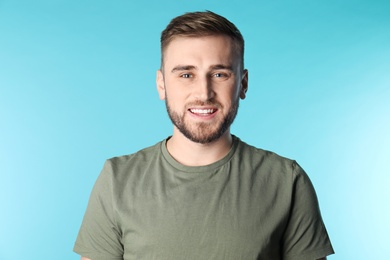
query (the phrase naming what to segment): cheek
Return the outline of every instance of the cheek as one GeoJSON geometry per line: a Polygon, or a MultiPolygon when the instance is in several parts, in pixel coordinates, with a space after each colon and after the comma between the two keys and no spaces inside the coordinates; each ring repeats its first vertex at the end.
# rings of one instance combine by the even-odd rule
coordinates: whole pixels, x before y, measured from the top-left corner
{"type": "Polygon", "coordinates": [[[166,97],[170,100],[171,103],[180,104],[185,103],[185,102],[190,94],[186,92],[184,88],[172,87],[170,87],[168,86],[165,92],[166,97]]]}
{"type": "Polygon", "coordinates": [[[219,95],[218,95],[221,102],[223,102],[227,104],[230,104],[235,102],[239,96],[239,90],[236,88],[227,88],[226,91],[219,93],[219,95]]]}
{"type": "Polygon", "coordinates": [[[183,109],[183,108],[185,105],[185,98],[175,91],[167,91],[165,94],[170,106],[176,110],[178,110],[183,109]]]}

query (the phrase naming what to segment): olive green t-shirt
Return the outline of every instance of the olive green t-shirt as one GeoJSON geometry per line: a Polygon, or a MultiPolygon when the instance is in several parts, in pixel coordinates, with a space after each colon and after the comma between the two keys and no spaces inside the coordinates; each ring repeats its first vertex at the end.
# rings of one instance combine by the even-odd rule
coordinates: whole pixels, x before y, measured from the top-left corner
{"type": "Polygon", "coordinates": [[[139,259],[216,259],[313,260],[334,253],[322,220],[315,192],[309,178],[296,162],[248,145],[234,136],[232,148],[224,158],[208,166],[190,167],[180,164],[171,157],[166,148],[166,140],[131,155],[117,157],[107,160],[101,173],[96,182],[74,247],[74,251],[93,260],[139,259]]]}

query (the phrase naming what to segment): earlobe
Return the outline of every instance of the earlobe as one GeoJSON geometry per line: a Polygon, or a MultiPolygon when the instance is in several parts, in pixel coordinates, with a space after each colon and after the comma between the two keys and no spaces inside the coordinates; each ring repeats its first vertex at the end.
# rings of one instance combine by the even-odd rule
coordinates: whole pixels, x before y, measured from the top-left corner
{"type": "Polygon", "coordinates": [[[165,100],[165,85],[164,78],[163,74],[161,70],[157,70],[156,81],[157,90],[159,94],[159,96],[161,100],[165,100]]]}
{"type": "Polygon", "coordinates": [[[246,93],[248,89],[248,70],[245,69],[243,73],[241,82],[240,97],[241,99],[245,99],[246,97],[246,93]]]}

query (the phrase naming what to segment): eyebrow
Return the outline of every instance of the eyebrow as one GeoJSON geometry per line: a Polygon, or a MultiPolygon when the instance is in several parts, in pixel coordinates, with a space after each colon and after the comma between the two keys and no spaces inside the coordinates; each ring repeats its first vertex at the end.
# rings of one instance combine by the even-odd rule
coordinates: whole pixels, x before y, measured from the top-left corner
{"type": "MultiPolygon", "coordinates": [[[[196,69],[196,66],[190,65],[177,65],[179,66],[175,66],[171,71],[173,73],[179,71],[185,71],[192,70],[196,69]]],[[[233,69],[231,65],[220,64],[216,64],[209,67],[210,69],[215,70],[223,69],[231,71],[233,71],[233,69]]]]}
{"type": "Polygon", "coordinates": [[[177,65],[179,66],[175,66],[171,71],[173,73],[177,71],[186,71],[195,69],[197,67],[190,65],[177,65]]]}
{"type": "Polygon", "coordinates": [[[214,65],[210,66],[210,69],[217,70],[223,69],[231,71],[233,71],[233,69],[231,65],[219,64],[214,65]]]}

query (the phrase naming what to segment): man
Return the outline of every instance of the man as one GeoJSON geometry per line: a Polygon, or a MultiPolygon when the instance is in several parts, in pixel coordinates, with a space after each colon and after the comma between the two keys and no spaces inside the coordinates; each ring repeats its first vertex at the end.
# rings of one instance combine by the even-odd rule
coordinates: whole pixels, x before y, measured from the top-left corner
{"type": "Polygon", "coordinates": [[[248,145],[230,133],[230,127],[237,113],[240,99],[245,99],[248,86],[248,71],[243,68],[244,41],[239,31],[231,22],[213,12],[196,12],[182,15],[172,20],[161,35],[162,67],[157,73],[157,88],[160,98],[166,102],[167,111],[174,126],[173,135],[160,143],[131,155],[113,158],[107,161],[93,189],[87,210],[74,249],[84,259],[229,259],[302,260],[325,259],[333,250],[321,217],[315,192],[306,174],[296,162],[248,145]]]}

